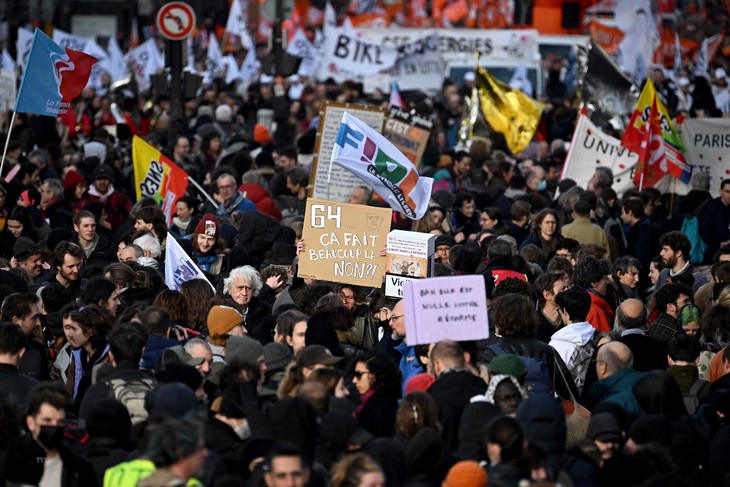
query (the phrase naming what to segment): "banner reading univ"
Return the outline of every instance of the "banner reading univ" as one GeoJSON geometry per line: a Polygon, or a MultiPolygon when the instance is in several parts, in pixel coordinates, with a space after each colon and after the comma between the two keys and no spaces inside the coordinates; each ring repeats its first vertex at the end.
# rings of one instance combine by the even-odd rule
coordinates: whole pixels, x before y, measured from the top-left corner
{"type": "Polygon", "coordinates": [[[159,151],[136,135],[133,139],[133,162],[137,202],[143,197],[151,197],[160,203],[169,225],[174,215],[176,201],[185,194],[188,184],[188,175],[172,161],[166,157],[159,151]]]}

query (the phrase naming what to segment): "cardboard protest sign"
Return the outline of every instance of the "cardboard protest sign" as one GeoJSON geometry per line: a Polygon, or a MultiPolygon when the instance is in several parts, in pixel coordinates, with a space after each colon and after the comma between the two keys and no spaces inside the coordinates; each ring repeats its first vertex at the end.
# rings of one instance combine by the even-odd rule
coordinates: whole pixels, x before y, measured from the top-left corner
{"type": "Polygon", "coordinates": [[[485,285],[483,275],[462,275],[415,280],[403,283],[403,291],[405,307],[407,345],[429,344],[444,339],[449,339],[457,341],[482,339],[489,337],[489,331],[485,285]]]}
{"type": "Polygon", "coordinates": [[[325,103],[324,107],[319,114],[319,124],[316,137],[315,148],[315,159],[312,166],[310,181],[310,197],[343,202],[347,201],[353,189],[357,186],[363,184],[362,180],[350,171],[331,162],[332,151],[339,131],[343,113],[348,112],[378,132],[381,132],[386,115],[382,108],[351,104],[325,103]]]}
{"type": "Polygon", "coordinates": [[[391,107],[383,131],[383,135],[405,155],[413,164],[418,165],[424,152],[430,136],[430,132],[433,124],[429,119],[402,109],[399,107],[391,107]]]}
{"type": "Polygon", "coordinates": [[[380,257],[380,251],[385,247],[393,211],[389,208],[378,208],[362,205],[348,204],[310,198],[308,199],[302,236],[307,250],[299,256],[298,276],[369,287],[380,287],[385,271],[385,257],[380,257]]]}

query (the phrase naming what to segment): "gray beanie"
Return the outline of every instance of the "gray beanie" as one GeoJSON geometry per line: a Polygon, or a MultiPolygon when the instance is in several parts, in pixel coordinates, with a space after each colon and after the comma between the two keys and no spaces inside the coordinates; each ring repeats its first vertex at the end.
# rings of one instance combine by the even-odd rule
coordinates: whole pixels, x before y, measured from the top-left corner
{"type": "Polygon", "coordinates": [[[247,336],[233,336],[228,339],[225,348],[225,359],[227,364],[236,367],[247,367],[257,369],[258,365],[257,361],[264,353],[264,348],[262,344],[256,340],[247,336]]]}

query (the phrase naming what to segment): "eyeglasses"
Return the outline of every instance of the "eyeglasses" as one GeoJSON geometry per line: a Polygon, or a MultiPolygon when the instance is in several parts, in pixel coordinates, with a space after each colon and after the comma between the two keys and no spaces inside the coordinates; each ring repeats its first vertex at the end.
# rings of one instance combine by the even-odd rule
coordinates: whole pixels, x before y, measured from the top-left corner
{"type": "Polygon", "coordinates": [[[221,190],[228,189],[232,189],[236,187],[235,183],[230,185],[218,185],[218,189],[221,190]]]}
{"type": "Polygon", "coordinates": [[[400,318],[406,316],[404,315],[392,315],[389,320],[391,322],[393,322],[400,318]]]}
{"type": "Polygon", "coordinates": [[[370,372],[366,370],[364,371],[357,371],[357,370],[353,372],[354,377],[358,380],[360,380],[362,377],[364,375],[369,373],[370,372]]]}

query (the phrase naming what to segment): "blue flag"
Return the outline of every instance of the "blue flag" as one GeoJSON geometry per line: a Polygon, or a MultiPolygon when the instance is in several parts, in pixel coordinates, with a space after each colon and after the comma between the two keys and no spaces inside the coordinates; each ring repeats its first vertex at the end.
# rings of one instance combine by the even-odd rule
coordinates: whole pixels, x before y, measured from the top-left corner
{"type": "Polygon", "coordinates": [[[94,57],[78,51],[62,48],[40,30],[36,29],[26,67],[16,102],[15,111],[19,113],[31,113],[55,117],[66,113],[71,106],[71,102],[81,94],[88,81],[93,65],[98,61],[94,57]]]}

